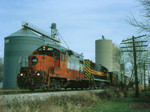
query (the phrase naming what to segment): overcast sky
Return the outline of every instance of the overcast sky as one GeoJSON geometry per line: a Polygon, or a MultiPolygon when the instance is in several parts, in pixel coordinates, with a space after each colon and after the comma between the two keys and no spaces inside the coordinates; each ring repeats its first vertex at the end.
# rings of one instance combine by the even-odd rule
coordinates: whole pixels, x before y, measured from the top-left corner
{"type": "MultiPolygon", "coordinates": [[[[57,28],[59,32],[66,42],[71,49],[79,53],[84,53],[85,58],[91,59],[91,60],[95,61],[95,40],[101,39],[101,35],[104,35],[106,39],[111,39],[114,43],[118,45],[122,40],[130,37],[133,35],[137,35],[135,28],[130,25],[126,22],[127,17],[132,15],[131,13],[138,17],[139,11],[139,4],[133,0],[0,0],[0,50],[3,50],[4,46],[4,38],[14,32],[22,28],[21,23],[23,21],[27,21],[44,30],[50,32],[49,26],[54,22],[57,24],[57,28]]],[[[0,57],[3,57],[3,52],[2,54],[0,57]]]]}

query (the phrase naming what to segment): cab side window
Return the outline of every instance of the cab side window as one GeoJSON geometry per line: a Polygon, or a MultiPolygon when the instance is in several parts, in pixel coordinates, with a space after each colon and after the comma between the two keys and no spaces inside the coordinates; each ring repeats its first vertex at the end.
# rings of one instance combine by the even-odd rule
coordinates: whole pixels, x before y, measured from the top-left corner
{"type": "Polygon", "coordinates": [[[55,53],[56,59],[60,59],[60,52],[59,51],[55,51],[55,53]]]}
{"type": "Polygon", "coordinates": [[[62,54],[62,61],[65,61],[65,54],[62,54]]]}
{"type": "Polygon", "coordinates": [[[47,52],[47,55],[53,57],[53,52],[47,52]]]}

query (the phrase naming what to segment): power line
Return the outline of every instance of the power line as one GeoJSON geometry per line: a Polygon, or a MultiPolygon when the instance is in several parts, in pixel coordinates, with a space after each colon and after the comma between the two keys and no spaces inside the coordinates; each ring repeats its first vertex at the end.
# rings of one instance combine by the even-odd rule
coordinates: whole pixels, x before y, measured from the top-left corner
{"type": "MultiPolygon", "coordinates": [[[[146,33],[145,35],[141,35],[141,36],[134,37],[134,39],[140,38],[146,36],[146,33]]],[[[131,37],[130,39],[122,40],[122,42],[129,41],[133,39],[131,37]]]]}

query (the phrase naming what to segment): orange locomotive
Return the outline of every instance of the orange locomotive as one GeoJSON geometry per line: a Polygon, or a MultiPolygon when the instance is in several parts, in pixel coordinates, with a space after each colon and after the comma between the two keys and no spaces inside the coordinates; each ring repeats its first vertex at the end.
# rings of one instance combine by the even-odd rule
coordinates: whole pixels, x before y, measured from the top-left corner
{"type": "Polygon", "coordinates": [[[17,81],[19,88],[24,89],[29,89],[31,90],[43,88],[44,90],[46,89],[53,88],[57,89],[62,88],[89,88],[95,87],[93,88],[100,87],[103,85],[108,84],[109,82],[108,70],[106,68],[104,69],[99,69],[103,67],[96,66],[96,64],[88,60],[84,60],[83,55],[76,53],[57,44],[48,44],[50,45],[46,45],[42,46],[33,52],[31,56],[28,57],[27,66],[25,67],[21,66],[20,68],[20,72],[17,76],[17,81]]]}
{"type": "Polygon", "coordinates": [[[28,66],[26,67],[22,67],[20,68],[20,72],[17,76],[17,81],[19,88],[30,89],[36,89],[41,88],[45,89],[50,88],[57,88],[57,89],[62,87],[65,88],[85,88],[89,87],[89,79],[84,76],[84,61],[83,56],[65,48],[57,44],[55,45],[50,45],[42,46],[33,52],[33,53],[28,59],[28,66]]]}

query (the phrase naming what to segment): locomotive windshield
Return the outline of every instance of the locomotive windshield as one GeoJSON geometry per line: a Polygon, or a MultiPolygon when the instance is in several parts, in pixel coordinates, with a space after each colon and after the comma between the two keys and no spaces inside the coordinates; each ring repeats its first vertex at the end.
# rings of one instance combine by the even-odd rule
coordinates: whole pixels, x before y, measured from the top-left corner
{"type": "MultiPolygon", "coordinates": [[[[42,47],[38,48],[38,54],[42,55],[46,55],[51,56],[53,57],[54,53],[54,48],[52,48],[48,46],[40,46],[42,47]]],[[[37,54],[36,52],[35,54],[37,54]]]]}
{"type": "Polygon", "coordinates": [[[38,49],[39,52],[44,51],[53,51],[54,49],[48,46],[43,46],[38,49]]]}
{"type": "MultiPolygon", "coordinates": [[[[55,56],[56,59],[60,59],[60,51],[54,48],[47,46],[40,46],[42,47],[38,48],[38,53],[40,55],[47,55],[53,57],[55,56]]],[[[37,53],[33,53],[36,54],[37,54],[37,53]]]]}

